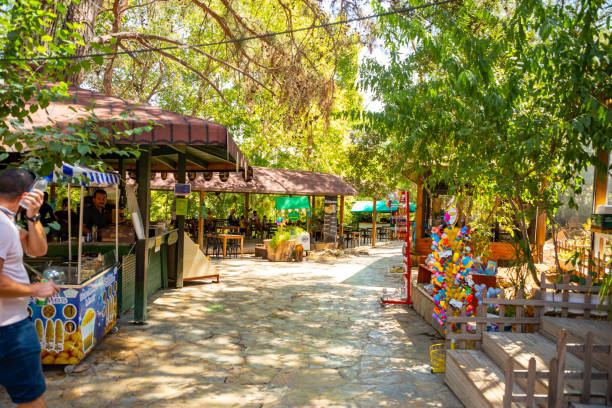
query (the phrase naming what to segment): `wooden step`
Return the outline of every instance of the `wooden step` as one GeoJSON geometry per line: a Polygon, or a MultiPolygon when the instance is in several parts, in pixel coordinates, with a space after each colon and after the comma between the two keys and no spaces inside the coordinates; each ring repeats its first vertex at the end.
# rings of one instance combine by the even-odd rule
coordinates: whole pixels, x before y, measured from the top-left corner
{"type": "MultiPolygon", "coordinates": [[[[496,364],[480,350],[447,350],[445,369],[445,382],[466,407],[491,408],[503,408],[503,399],[505,387],[504,374],[496,364]]],[[[516,383],[512,393],[523,394],[524,392],[516,383]]],[[[521,404],[513,403],[513,407],[521,407],[521,404]]]]}
{"type": "MultiPolygon", "coordinates": [[[[556,356],[556,343],[539,334],[515,333],[489,332],[483,334],[482,350],[504,371],[509,357],[513,357],[515,361],[515,370],[527,370],[530,358],[534,356],[536,363],[536,371],[548,371],[550,360],[556,356]]],[[[584,367],[583,361],[574,355],[567,353],[565,366],[566,370],[583,371],[584,367]]],[[[578,391],[582,390],[582,382],[578,380],[565,380],[567,390],[578,391]]],[[[600,394],[605,393],[605,381],[595,380],[592,383],[592,391],[600,394]]],[[[536,385],[536,393],[547,394],[547,379],[539,379],[536,385]]],[[[526,388],[526,380],[516,380],[521,387],[526,388]]]]}
{"type": "MultiPolygon", "coordinates": [[[[594,343],[608,345],[612,336],[612,322],[605,320],[592,320],[576,318],[568,318],[545,316],[542,319],[540,333],[555,342],[563,328],[567,331],[567,342],[583,344],[589,331],[594,332],[594,343]]],[[[607,363],[605,354],[594,353],[593,358],[593,366],[598,369],[603,371],[607,370],[607,363]]],[[[583,358],[583,353],[575,353],[578,357],[583,358]]]]}

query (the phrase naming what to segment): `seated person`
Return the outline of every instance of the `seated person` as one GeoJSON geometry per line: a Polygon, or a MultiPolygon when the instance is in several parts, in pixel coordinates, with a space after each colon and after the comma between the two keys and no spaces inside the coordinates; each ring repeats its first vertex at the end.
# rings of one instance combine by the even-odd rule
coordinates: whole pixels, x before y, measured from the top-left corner
{"type": "Polygon", "coordinates": [[[85,208],[83,216],[83,229],[84,233],[91,233],[94,225],[96,226],[98,230],[105,228],[109,225],[106,215],[105,210],[107,199],[107,195],[105,191],[101,189],[99,189],[94,192],[93,199],[93,205],[85,208]]]}
{"type": "Polygon", "coordinates": [[[252,215],[251,222],[251,224],[255,233],[255,235],[260,234],[261,234],[261,226],[260,219],[257,213],[257,211],[254,211],[252,215]]]}
{"type": "Polygon", "coordinates": [[[235,211],[236,210],[232,209],[227,219],[227,224],[230,226],[236,226],[238,225],[238,221],[235,215],[235,211]]]}
{"type": "Polygon", "coordinates": [[[242,234],[246,233],[247,223],[246,218],[244,215],[240,218],[239,225],[240,229],[240,233],[242,234]]]}
{"type": "Polygon", "coordinates": [[[212,213],[209,212],[208,216],[205,222],[205,229],[207,232],[214,233],[215,231],[215,219],[212,213]]]}

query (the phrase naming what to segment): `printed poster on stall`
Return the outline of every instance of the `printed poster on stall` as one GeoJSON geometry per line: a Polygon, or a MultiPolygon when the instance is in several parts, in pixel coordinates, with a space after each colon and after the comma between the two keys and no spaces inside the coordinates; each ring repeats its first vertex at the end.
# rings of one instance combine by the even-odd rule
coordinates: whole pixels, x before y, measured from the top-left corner
{"type": "Polygon", "coordinates": [[[80,287],[65,287],[61,289],[60,293],[48,299],[46,305],[38,305],[33,301],[29,303],[28,311],[34,322],[42,351],[41,356],[43,364],[76,364],[81,361],[116,323],[117,305],[117,268],[113,267],[85,285],[80,287]]]}
{"type": "Polygon", "coordinates": [[[398,206],[398,210],[396,214],[396,234],[399,239],[405,240],[408,234],[408,228],[409,206],[409,199],[407,191],[401,191],[398,206]]]}

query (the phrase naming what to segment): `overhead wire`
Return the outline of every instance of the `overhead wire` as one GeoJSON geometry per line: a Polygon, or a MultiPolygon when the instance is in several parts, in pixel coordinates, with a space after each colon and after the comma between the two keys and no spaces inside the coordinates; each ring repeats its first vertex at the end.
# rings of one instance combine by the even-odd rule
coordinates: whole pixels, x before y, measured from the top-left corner
{"type": "Polygon", "coordinates": [[[441,5],[457,2],[461,0],[442,0],[390,11],[331,22],[319,24],[315,24],[305,27],[261,34],[250,36],[224,40],[210,43],[175,45],[162,47],[146,48],[131,50],[83,54],[78,55],[45,56],[25,58],[0,58],[0,62],[21,62],[53,60],[76,60],[100,57],[127,55],[131,56],[135,54],[170,50],[209,47],[243,42],[274,37],[282,35],[300,32],[346,24],[398,14],[406,14],[418,10],[441,5]]]}

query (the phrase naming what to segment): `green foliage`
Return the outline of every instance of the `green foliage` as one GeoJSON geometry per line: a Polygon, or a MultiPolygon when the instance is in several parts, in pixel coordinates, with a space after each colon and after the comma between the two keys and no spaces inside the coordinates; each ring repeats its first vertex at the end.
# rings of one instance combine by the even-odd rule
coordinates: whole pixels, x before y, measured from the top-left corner
{"type": "MultiPolygon", "coordinates": [[[[352,122],[339,113],[348,110],[360,110],[362,98],[355,86],[358,70],[359,38],[351,33],[346,25],[327,29],[312,30],[241,43],[209,47],[192,46],[179,50],[124,55],[106,59],[101,69],[92,70],[84,77],[94,88],[135,101],[152,103],[173,111],[216,121],[227,126],[252,165],[323,171],[343,175],[349,165],[347,154],[350,144],[348,136],[352,122]]],[[[223,1],[139,2],[130,0],[102,11],[94,23],[98,42],[125,49],[162,47],[175,44],[200,44],[317,24],[327,20],[331,17],[320,4],[312,0],[297,2],[281,2],[273,0],[254,2],[223,1]]]]}
{"type": "Polygon", "coordinates": [[[275,250],[281,242],[289,241],[292,237],[298,236],[296,235],[307,232],[301,228],[297,227],[289,227],[285,228],[285,227],[281,225],[275,234],[272,238],[270,242],[270,247],[275,250]]]}
{"type": "MultiPolygon", "coordinates": [[[[113,144],[117,138],[150,129],[150,127],[131,129],[124,126],[127,115],[112,125],[102,125],[92,111],[88,119],[78,121],[64,129],[56,126],[51,118],[47,126],[32,126],[30,119],[33,114],[48,107],[51,102],[67,98],[67,84],[65,78],[85,68],[88,64],[73,64],[65,59],[34,59],[42,56],[65,57],[73,56],[77,47],[83,42],[77,31],[80,27],[70,24],[62,25],[57,23],[58,16],[49,8],[47,3],[34,0],[17,1],[7,0],[0,11],[0,52],[3,59],[0,63],[0,160],[26,167],[45,175],[50,173],[63,162],[81,164],[100,169],[105,169],[101,157],[107,154],[137,155],[137,151],[118,148],[113,144]]],[[[66,10],[63,4],[55,4],[56,10],[66,10]]]]}
{"type": "Polygon", "coordinates": [[[526,225],[538,209],[553,214],[560,205],[559,194],[568,191],[579,192],[584,182],[580,174],[590,164],[601,166],[596,151],[612,149],[612,115],[605,99],[612,95],[610,29],[603,0],[577,2],[571,6],[535,0],[527,0],[516,3],[496,3],[470,0],[421,11],[409,19],[396,15],[385,17],[379,27],[386,48],[390,50],[390,64],[386,66],[369,60],[363,67],[363,87],[372,91],[385,105],[384,112],[369,115],[361,130],[380,139],[374,144],[387,146],[396,158],[392,161],[396,171],[420,176],[432,186],[443,181],[450,187],[450,194],[464,194],[476,197],[496,212],[503,207],[509,207],[507,226],[518,229],[513,231],[531,271],[535,275],[526,225]]]}

